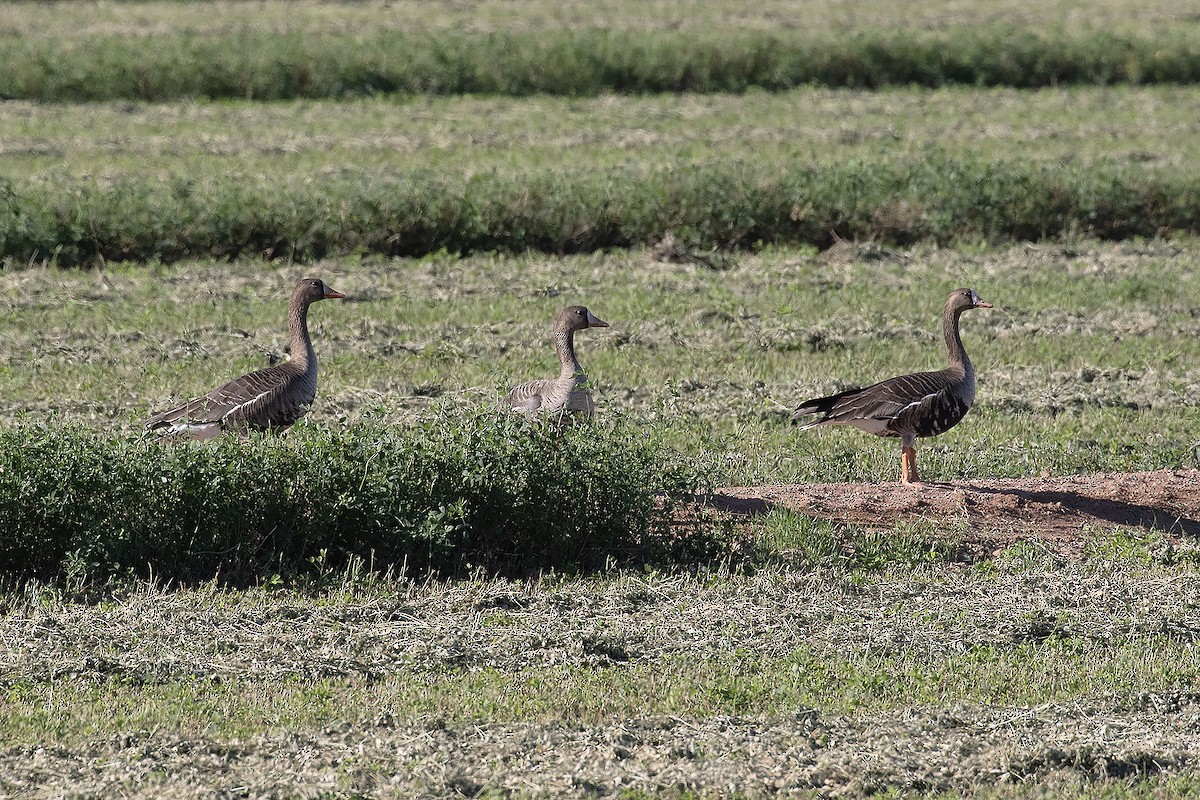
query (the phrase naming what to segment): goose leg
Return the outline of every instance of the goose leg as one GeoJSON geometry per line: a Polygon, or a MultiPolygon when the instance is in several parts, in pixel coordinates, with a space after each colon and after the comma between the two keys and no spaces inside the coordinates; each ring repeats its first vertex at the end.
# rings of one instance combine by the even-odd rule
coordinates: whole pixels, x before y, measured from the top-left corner
{"type": "Polygon", "coordinates": [[[902,452],[902,461],[901,478],[902,482],[910,484],[920,482],[917,471],[916,464],[916,453],[915,448],[904,448],[902,452]]]}
{"type": "Polygon", "coordinates": [[[902,442],[902,450],[901,481],[907,484],[916,483],[920,480],[918,476],[916,465],[916,457],[915,442],[906,437],[902,442]]]}

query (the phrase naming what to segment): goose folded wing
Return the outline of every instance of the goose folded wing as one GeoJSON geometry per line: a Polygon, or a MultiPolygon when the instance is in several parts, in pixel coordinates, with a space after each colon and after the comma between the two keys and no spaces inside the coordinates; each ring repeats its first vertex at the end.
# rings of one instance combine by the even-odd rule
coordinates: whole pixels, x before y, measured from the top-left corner
{"type": "Polygon", "coordinates": [[[550,387],[550,381],[542,379],[530,381],[513,388],[508,395],[508,403],[514,408],[531,412],[538,411],[544,403],[545,397],[550,387]]]}
{"type": "Polygon", "coordinates": [[[269,370],[262,370],[231,381],[204,395],[154,417],[149,423],[149,427],[161,427],[175,423],[194,424],[209,424],[214,423],[229,424],[243,423],[257,419],[279,399],[287,387],[282,376],[269,370]]]}
{"type": "Polygon", "coordinates": [[[910,413],[933,401],[935,397],[947,387],[947,375],[943,372],[922,372],[896,377],[865,388],[857,392],[849,393],[832,411],[829,416],[830,421],[850,421],[858,419],[892,420],[905,413],[910,413]]]}

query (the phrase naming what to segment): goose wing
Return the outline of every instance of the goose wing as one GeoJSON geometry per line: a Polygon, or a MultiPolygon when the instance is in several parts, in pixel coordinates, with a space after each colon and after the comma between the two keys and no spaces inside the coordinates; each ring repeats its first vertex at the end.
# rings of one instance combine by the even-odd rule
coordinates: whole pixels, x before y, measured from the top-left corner
{"type": "Polygon", "coordinates": [[[224,425],[241,423],[261,427],[285,427],[295,422],[304,412],[294,413],[307,403],[284,403],[295,376],[280,368],[286,364],[254,372],[230,381],[207,394],[156,415],[147,422],[146,427],[151,430],[167,427],[199,425],[218,423],[224,425]]]}
{"type": "Polygon", "coordinates": [[[932,403],[937,396],[951,386],[953,380],[947,371],[915,373],[892,378],[864,388],[848,390],[837,394],[807,401],[798,407],[793,416],[797,418],[818,414],[822,416],[805,425],[806,428],[824,424],[852,424],[874,421],[885,423],[907,413],[917,411],[925,403],[932,403]]]}

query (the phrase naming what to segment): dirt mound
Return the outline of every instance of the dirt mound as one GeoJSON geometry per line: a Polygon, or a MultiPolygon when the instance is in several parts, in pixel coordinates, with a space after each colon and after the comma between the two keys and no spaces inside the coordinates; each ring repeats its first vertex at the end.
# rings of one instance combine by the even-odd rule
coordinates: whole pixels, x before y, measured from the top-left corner
{"type": "Polygon", "coordinates": [[[1127,526],[1157,531],[1173,541],[1200,539],[1200,469],[1127,473],[1111,473],[906,485],[898,482],[811,484],[727,488],[716,491],[712,503],[720,510],[747,516],[783,507],[822,518],[858,525],[883,527],[910,520],[946,520],[966,529],[968,537],[986,548],[1001,548],[1017,540],[1037,537],[1067,555],[1079,549],[1088,530],[1127,526]]]}

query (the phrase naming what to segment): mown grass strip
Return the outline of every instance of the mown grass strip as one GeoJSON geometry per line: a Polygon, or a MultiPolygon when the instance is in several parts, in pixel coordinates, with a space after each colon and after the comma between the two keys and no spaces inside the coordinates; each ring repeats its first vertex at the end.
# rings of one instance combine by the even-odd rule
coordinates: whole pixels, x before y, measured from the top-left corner
{"type": "Polygon", "coordinates": [[[1111,30],[1144,32],[1194,29],[1199,22],[1174,0],[1094,0],[1084,9],[1065,1],[1006,0],[999,3],[930,0],[917,6],[899,6],[887,0],[811,0],[800,5],[790,0],[763,0],[752,7],[726,0],[692,0],[685,9],[670,0],[595,0],[586,4],[544,0],[475,0],[470,5],[431,4],[422,0],[261,0],[250,6],[240,0],[189,2],[177,0],[134,0],[97,5],[87,0],[63,0],[56,4],[11,2],[6,5],[6,32],[27,37],[37,34],[81,42],[115,34],[135,35],[179,29],[202,35],[248,30],[318,34],[331,31],[341,33],[385,30],[430,32],[466,30],[482,33],[597,29],[631,31],[705,30],[744,31],[835,31],[841,34],[866,29],[915,32],[1008,24],[1016,20],[1033,29],[1111,30]],[[91,13],[64,13],[79,7],[91,13]]]}
{"type": "Polygon", "coordinates": [[[1112,239],[1200,231],[1200,193],[1195,176],[1141,171],[1116,164],[1091,165],[1085,172],[1052,165],[954,159],[936,155],[920,161],[865,160],[833,165],[794,164],[783,169],[750,163],[678,162],[657,168],[548,170],[517,176],[488,172],[465,178],[434,172],[269,178],[241,175],[201,178],[124,175],[112,179],[58,175],[0,182],[0,257],[9,266],[44,260],[68,267],[107,261],[176,260],[188,257],[234,257],[245,254],[305,260],[340,254],[372,252],[393,256],[498,251],[586,252],[655,241],[669,230],[692,246],[734,248],[776,243],[827,246],[840,239],[871,239],[888,243],[1036,240],[1070,233],[1112,239]]]}
{"type": "Polygon", "coordinates": [[[777,91],[807,84],[861,89],[895,85],[942,86],[952,84],[1029,87],[1071,84],[1188,83],[1200,80],[1200,43],[1185,32],[1165,35],[1060,29],[1028,30],[1002,25],[923,31],[866,30],[855,33],[735,31],[631,31],[598,29],[483,32],[460,30],[413,32],[390,30],[367,33],[255,30],[226,30],[207,35],[185,32],[96,36],[80,42],[36,35],[0,38],[0,98],[54,102],[117,99],[165,100],[187,97],[277,99],[394,93],[415,94],[594,95],[605,92],[730,92],[756,87],[777,91]]]}
{"type": "Polygon", "coordinates": [[[5,686],[7,701],[0,709],[0,727],[15,741],[70,742],[141,729],[225,738],[251,736],[270,728],[306,728],[330,719],[371,720],[383,715],[400,722],[436,719],[450,724],[567,721],[585,724],[648,716],[774,715],[812,707],[835,713],[878,713],[918,705],[980,704],[1027,707],[1048,703],[1094,701],[1136,708],[1146,695],[1194,690],[1200,680],[1200,666],[1194,646],[1166,636],[1111,642],[1066,638],[1002,648],[978,645],[958,654],[929,656],[916,648],[881,653],[800,651],[776,656],[723,651],[629,664],[543,666],[515,672],[491,668],[394,672],[383,676],[259,681],[247,676],[146,681],[143,677],[57,678],[39,682],[21,681],[5,686]]]}
{"type": "MultiPolygon", "coordinates": [[[[1047,781],[1028,780],[1022,783],[972,787],[968,790],[925,793],[922,797],[946,800],[1041,800],[1051,794],[1073,797],[1077,800],[1185,800],[1200,792],[1200,783],[1194,775],[1186,774],[1134,778],[1115,776],[1105,781],[1083,776],[1072,779],[1060,774],[1047,781]]],[[[895,797],[905,796],[897,791],[895,797]]]]}
{"type": "Polygon", "coordinates": [[[0,105],[1,175],[17,180],[36,175],[184,174],[199,179],[235,171],[248,175],[389,174],[425,170],[457,175],[498,172],[534,172],[569,165],[603,171],[637,165],[649,170],[683,162],[841,163],[882,158],[917,160],[936,152],[951,158],[1068,164],[1081,171],[1096,163],[1118,162],[1163,172],[1194,172],[1200,153],[1191,110],[1200,104],[1200,85],[1140,87],[1071,87],[1033,91],[956,87],[934,90],[853,91],[804,88],[776,93],[517,98],[482,96],[401,100],[388,97],[267,103],[247,101],[144,103],[121,101],[89,104],[84,113],[77,105],[13,102],[0,105]]]}
{"type": "Polygon", "coordinates": [[[490,410],[431,414],[404,429],[366,423],[335,433],[316,432],[293,439],[257,437],[245,443],[232,436],[212,447],[107,436],[73,427],[20,425],[0,432],[0,526],[12,533],[0,545],[0,571],[15,575],[98,578],[144,573],[175,581],[211,578],[238,581],[360,561],[378,569],[455,572],[480,567],[502,570],[575,569],[622,562],[693,556],[712,544],[705,535],[681,538],[669,529],[674,498],[690,497],[701,479],[695,468],[664,451],[654,431],[622,422],[564,430],[490,410]]]}

